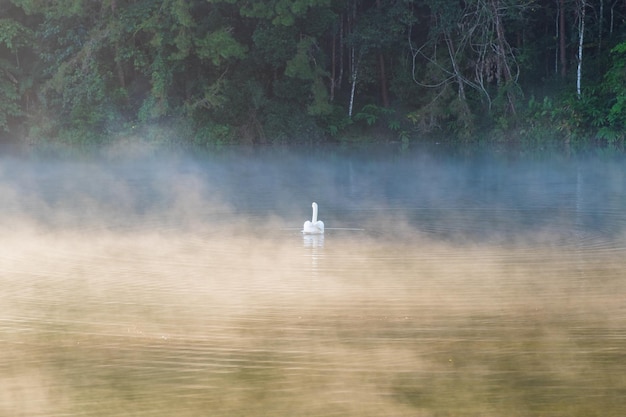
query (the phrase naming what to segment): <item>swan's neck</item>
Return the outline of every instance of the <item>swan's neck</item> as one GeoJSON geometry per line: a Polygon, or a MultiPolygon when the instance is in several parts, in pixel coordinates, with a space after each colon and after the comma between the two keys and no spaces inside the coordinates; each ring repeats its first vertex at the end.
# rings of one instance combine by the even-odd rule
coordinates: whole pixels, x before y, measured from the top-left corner
{"type": "Polygon", "coordinates": [[[313,211],[312,214],[312,223],[316,223],[317,221],[318,211],[318,207],[316,203],[313,203],[312,206],[313,211]]]}

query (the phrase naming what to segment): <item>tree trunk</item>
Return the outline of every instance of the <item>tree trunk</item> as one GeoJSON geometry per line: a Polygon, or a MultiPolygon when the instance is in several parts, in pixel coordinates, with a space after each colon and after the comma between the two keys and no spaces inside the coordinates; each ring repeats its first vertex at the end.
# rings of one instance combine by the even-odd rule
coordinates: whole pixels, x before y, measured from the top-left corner
{"type": "Polygon", "coordinates": [[[566,43],[565,34],[565,0],[559,0],[559,46],[561,69],[561,76],[565,78],[567,71],[566,43]]]}
{"type": "Polygon", "coordinates": [[[380,51],[379,55],[380,83],[382,103],[384,107],[389,107],[390,104],[389,99],[388,88],[386,78],[385,62],[383,53],[380,51]]]}
{"type": "MultiPolygon", "coordinates": [[[[559,74],[559,37],[560,29],[559,31],[560,24],[559,26],[560,13],[558,4],[558,0],[557,1],[557,9],[556,18],[554,22],[555,26],[554,38],[556,41],[555,47],[554,64],[554,73],[555,75],[559,74]]],[[[546,32],[546,39],[547,37],[547,30],[546,32]]]]}
{"type": "Polygon", "coordinates": [[[341,88],[343,76],[344,68],[344,19],[343,15],[340,15],[339,39],[339,73],[336,85],[339,89],[341,88]]]}
{"type": "MultiPolygon", "coordinates": [[[[349,106],[348,113],[349,118],[351,118],[353,114],[354,100],[357,80],[358,64],[359,66],[360,56],[357,59],[356,52],[356,48],[353,44],[350,48],[350,61],[351,89],[349,106]]],[[[357,2],[353,0],[351,13],[348,17],[347,24],[348,22],[348,33],[352,32],[356,26],[356,22],[357,2]]]]}
{"type": "Polygon", "coordinates": [[[602,48],[602,43],[603,25],[604,21],[603,17],[604,13],[604,0],[600,0],[600,4],[598,22],[598,53],[600,53],[602,48]]]}
{"type": "Polygon", "coordinates": [[[508,46],[505,37],[499,7],[499,1],[495,0],[493,4],[496,34],[498,50],[497,57],[498,72],[503,74],[504,78],[504,86],[506,90],[507,99],[509,103],[509,107],[514,116],[516,113],[515,98],[513,94],[510,90],[510,84],[512,83],[513,79],[510,67],[507,58],[508,46]]]}
{"type": "Polygon", "coordinates": [[[581,85],[582,71],[583,49],[584,36],[585,22],[585,18],[586,0],[579,0],[579,38],[578,49],[577,82],[577,96],[580,97],[581,95],[581,85]]]}
{"type": "Polygon", "coordinates": [[[469,108],[467,104],[466,96],[464,86],[465,81],[464,80],[458,65],[456,58],[456,50],[453,43],[452,39],[448,33],[445,34],[445,39],[451,61],[452,66],[454,75],[458,86],[458,95],[462,110],[465,116],[470,113],[469,108]]]}
{"type": "MultiPolygon", "coordinates": [[[[386,76],[385,63],[383,51],[379,51],[379,71],[380,81],[381,95],[382,103],[384,107],[389,107],[389,97],[386,76]]],[[[376,5],[379,10],[382,6],[381,0],[376,0],[376,5]]]]}
{"type": "Polygon", "coordinates": [[[358,64],[357,60],[355,56],[355,48],[351,48],[350,55],[351,53],[351,84],[352,82],[348,114],[349,118],[352,118],[353,112],[354,101],[355,91],[357,79],[357,72],[358,64]]]}
{"type": "Polygon", "coordinates": [[[331,56],[331,71],[330,90],[330,94],[329,101],[332,102],[334,101],[335,88],[336,82],[336,33],[333,33],[332,41],[331,56]]]}

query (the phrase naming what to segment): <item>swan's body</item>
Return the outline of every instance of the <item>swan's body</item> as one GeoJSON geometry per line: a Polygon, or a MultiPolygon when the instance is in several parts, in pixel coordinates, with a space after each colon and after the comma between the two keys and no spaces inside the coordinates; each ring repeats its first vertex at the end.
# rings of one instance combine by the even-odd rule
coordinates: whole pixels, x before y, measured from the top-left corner
{"type": "Polygon", "coordinates": [[[317,220],[318,210],[318,206],[314,201],[312,204],[312,220],[308,222],[308,220],[304,223],[302,233],[307,234],[324,234],[324,225],[323,221],[317,220]]]}

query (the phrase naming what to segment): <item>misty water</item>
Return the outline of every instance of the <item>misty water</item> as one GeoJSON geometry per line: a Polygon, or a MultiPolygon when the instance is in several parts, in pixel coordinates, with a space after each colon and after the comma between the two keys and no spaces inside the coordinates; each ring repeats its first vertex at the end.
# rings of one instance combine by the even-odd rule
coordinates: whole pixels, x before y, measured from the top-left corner
{"type": "Polygon", "coordinates": [[[497,156],[449,156],[422,151],[388,152],[293,151],[275,149],[229,152],[200,157],[120,156],[81,158],[1,157],[0,167],[0,416],[624,416],[626,407],[626,160],[604,158],[523,160],[497,156]],[[327,231],[321,236],[302,236],[302,224],[311,218],[311,202],[316,201],[327,231]]]}

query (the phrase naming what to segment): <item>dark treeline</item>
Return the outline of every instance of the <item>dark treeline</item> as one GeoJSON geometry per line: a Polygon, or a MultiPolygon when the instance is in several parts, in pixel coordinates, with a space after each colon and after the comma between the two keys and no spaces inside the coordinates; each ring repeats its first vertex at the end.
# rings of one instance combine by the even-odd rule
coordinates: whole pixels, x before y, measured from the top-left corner
{"type": "Polygon", "coordinates": [[[0,129],[16,137],[30,140],[98,143],[112,137],[158,135],[169,129],[182,141],[202,146],[227,143],[274,143],[377,138],[407,142],[416,137],[443,135],[463,140],[493,135],[530,141],[591,139],[622,145],[626,122],[626,0],[299,0],[0,0],[0,129]]]}

